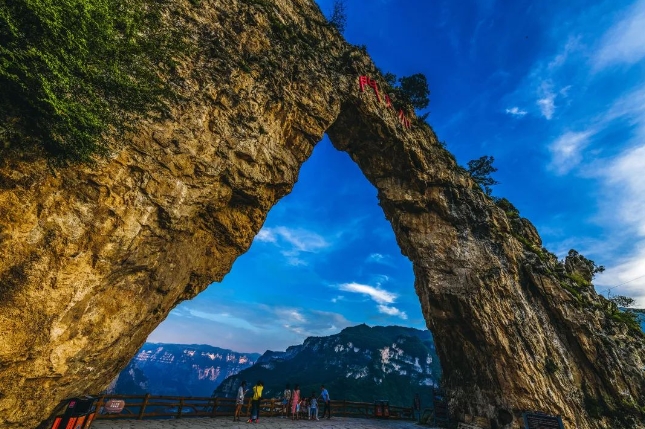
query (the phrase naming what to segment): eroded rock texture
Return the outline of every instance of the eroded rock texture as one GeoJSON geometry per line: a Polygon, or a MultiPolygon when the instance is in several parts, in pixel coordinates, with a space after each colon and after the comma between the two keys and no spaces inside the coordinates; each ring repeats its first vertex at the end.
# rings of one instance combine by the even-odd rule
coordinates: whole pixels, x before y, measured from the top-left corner
{"type": "Polygon", "coordinates": [[[0,428],[37,427],[65,397],[101,391],[134,354],[149,334],[176,304],[199,293],[211,282],[221,280],[260,229],[270,208],[293,188],[300,167],[326,131],[338,149],[347,151],[378,190],[380,203],[395,232],[402,251],[413,261],[418,295],[429,327],[434,332],[455,414],[483,415],[493,427],[519,427],[518,413],[527,409],[563,414],[567,428],[643,427],[639,407],[643,407],[645,353],[642,338],[612,317],[596,294],[540,248],[539,237],[528,221],[510,218],[480,191],[440,145],[430,128],[416,123],[406,131],[393,111],[380,104],[371,90],[359,92],[358,75],[379,76],[368,57],[345,42],[328,24],[312,0],[204,0],[198,7],[186,1],[179,6],[200,49],[183,64],[187,101],[175,107],[171,121],[145,124],[115,156],[92,167],[59,169],[54,176],[43,160],[3,156],[0,168],[0,428]]]}

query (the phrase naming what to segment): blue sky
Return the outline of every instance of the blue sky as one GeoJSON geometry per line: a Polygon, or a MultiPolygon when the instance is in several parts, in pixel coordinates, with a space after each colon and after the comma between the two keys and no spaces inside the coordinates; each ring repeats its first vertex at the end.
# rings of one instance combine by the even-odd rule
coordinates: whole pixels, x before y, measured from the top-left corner
{"type": "MultiPolygon", "coordinates": [[[[427,76],[431,91],[428,120],[461,165],[483,155],[495,156],[497,186],[492,193],[508,199],[537,226],[546,247],[562,258],[572,247],[608,269],[594,281],[598,291],[621,284],[611,292],[633,296],[645,307],[645,0],[633,1],[502,2],[497,0],[442,1],[420,0],[347,1],[347,41],[365,46],[379,68],[402,76],[420,72],[427,76]]],[[[391,229],[378,205],[376,192],[348,156],[335,150],[325,137],[303,167],[293,192],[276,205],[248,253],[240,257],[222,283],[214,284],[196,298],[180,304],[150,336],[149,341],[211,344],[240,351],[283,350],[310,335],[328,335],[355,324],[396,324],[421,328],[426,327],[413,286],[414,279],[410,262],[401,254],[391,229]]],[[[321,10],[329,15],[333,0],[318,0],[321,10]]]]}

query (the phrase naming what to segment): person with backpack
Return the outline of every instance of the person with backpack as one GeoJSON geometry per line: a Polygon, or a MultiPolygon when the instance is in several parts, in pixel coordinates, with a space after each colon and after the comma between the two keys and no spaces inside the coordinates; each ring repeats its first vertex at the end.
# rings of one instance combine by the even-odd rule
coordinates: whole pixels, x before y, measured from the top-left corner
{"type": "Polygon", "coordinates": [[[262,397],[263,383],[260,379],[253,388],[252,404],[251,411],[251,415],[249,420],[247,420],[247,424],[252,422],[257,423],[259,419],[259,404],[262,397]]]}
{"type": "Polygon", "coordinates": [[[241,385],[239,386],[236,398],[236,407],[234,417],[234,421],[240,421],[240,414],[244,399],[245,394],[249,391],[246,388],[246,381],[242,381],[241,385]]]}

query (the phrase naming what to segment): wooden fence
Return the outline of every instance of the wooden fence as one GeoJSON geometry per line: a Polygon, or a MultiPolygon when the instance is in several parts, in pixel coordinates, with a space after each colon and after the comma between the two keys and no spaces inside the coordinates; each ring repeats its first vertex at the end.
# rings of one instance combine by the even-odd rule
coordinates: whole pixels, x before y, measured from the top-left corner
{"type": "MultiPolygon", "coordinates": [[[[206,417],[233,416],[235,409],[235,398],[189,397],[157,396],[148,394],[144,396],[126,395],[108,395],[100,396],[96,405],[97,414],[94,419],[133,419],[206,417]],[[126,405],[120,414],[109,414],[103,413],[103,406],[109,399],[124,400],[126,405]]],[[[375,417],[375,407],[374,403],[331,400],[331,416],[358,417],[370,418],[375,417]]],[[[273,398],[260,400],[260,417],[273,417],[283,415],[283,407],[280,399],[273,398]]],[[[389,406],[389,418],[398,419],[413,419],[412,407],[389,406]]],[[[251,403],[250,398],[244,405],[242,409],[243,416],[249,417],[251,403]]],[[[318,412],[321,417],[325,404],[319,403],[318,412]]],[[[301,415],[305,416],[306,411],[301,415]]]]}

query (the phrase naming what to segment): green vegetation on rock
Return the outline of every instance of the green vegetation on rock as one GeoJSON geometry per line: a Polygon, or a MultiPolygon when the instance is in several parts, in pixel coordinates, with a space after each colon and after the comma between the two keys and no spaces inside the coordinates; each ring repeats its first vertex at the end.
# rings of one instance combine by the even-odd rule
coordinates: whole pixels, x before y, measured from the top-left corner
{"type": "Polygon", "coordinates": [[[108,142],[133,127],[137,119],[162,116],[168,113],[168,103],[176,98],[170,78],[174,73],[175,60],[187,47],[173,18],[170,1],[148,2],[137,0],[13,0],[0,6],[0,130],[0,151],[27,152],[44,151],[50,161],[59,164],[74,162],[91,162],[98,156],[106,156],[110,150],[108,142]]]}

